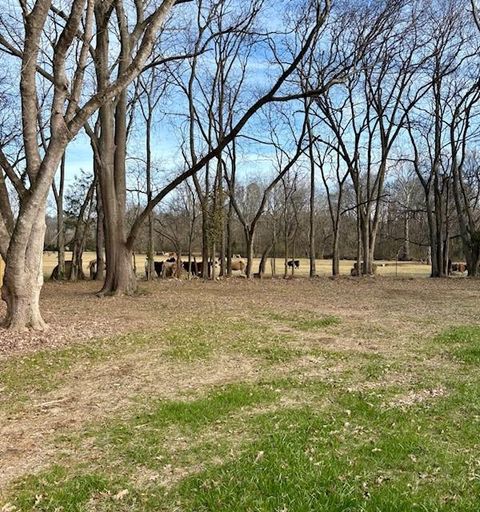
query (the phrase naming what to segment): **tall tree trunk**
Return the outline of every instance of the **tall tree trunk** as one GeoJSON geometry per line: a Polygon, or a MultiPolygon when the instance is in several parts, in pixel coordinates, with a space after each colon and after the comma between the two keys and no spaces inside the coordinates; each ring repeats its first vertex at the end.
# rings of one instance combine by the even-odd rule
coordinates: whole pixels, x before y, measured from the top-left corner
{"type": "Polygon", "coordinates": [[[45,221],[45,207],[40,207],[35,218],[24,220],[31,223],[31,230],[26,249],[20,238],[16,239],[14,233],[8,250],[4,278],[1,295],[7,306],[7,313],[3,323],[4,327],[14,330],[25,330],[29,328],[36,330],[44,330],[46,325],[41,315],[39,304],[40,293],[43,283],[43,249],[46,226],[45,221]]]}
{"type": "MultiPolygon", "coordinates": [[[[127,93],[124,89],[117,97],[115,102],[108,102],[99,108],[100,130],[99,149],[102,163],[101,167],[100,186],[104,210],[105,232],[106,277],[99,295],[122,294],[133,294],[138,287],[132,265],[132,247],[127,247],[125,222],[126,210],[126,167],[127,119],[127,93]]],[[[99,90],[106,88],[109,82],[109,31],[106,27],[97,33],[96,62],[96,70],[99,90]]],[[[131,60],[128,37],[121,30],[121,47],[118,74],[125,72],[131,60]]],[[[96,7],[96,16],[100,16],[99,27],[104,23],[104,6],[99,3],[96,7]]],[[[119,13],[120,21],[124,23],[123,14],[119,13]]]]}
{"type": "MultiPolygon", "coordinates": [[[[146,120],[146,184],[147,202],[152,201],[152,189],[151,166],[151,138],[152,116],[151,110],[150,110],[146,120]]],[[[154,226],[153,211],[148,214],[148,232],[147,255],[147,280],[154,280],[154,226]]]]}
{"type": "Polygon", "coordinates": [[[315,239],[315,161],[313,151],[313,136],[308,111],[306,113],[307,119],[307,127],[309,143],[310,178],[310,187],[309,210],[309,250],[310,268],[309,273],[311,279],[316,276],[316,262],[315,239]]]}
{"type": "Polygon", "coordinates": [[[254,233],[245,230],[246,251],[247,253],[247,264],[245,272],[247,279],[251,279],[253,276],[253,265],[254,251],[253,253],[254,247],[254,233]]]}
{"type": "Polygon", "coordinates": [[[64,208],[63,204],[64,196],[65,170],[65,154],[64,154],[61,161],[60,170],[60,179],[58,191],[54,190],[56,198],[57,212],[57,246],[58,268],[58,279],[62,281],[65,277],[65,237],[64,214],[64,208]]]}
{"type": "Polygon", "coordinates": [[[339,260],[339,221],[338,219],[334,226],[333,232],[332,253],[332,276],[336,276],[340,275],[339,260]]]}
{"type": "Polygon", "coordinates": [[[233,228],[232,224],[233,220],[233,208],[232,201],[230,198],[227,216],[226,231],[226,273],[228,277],[232,277],[232,260],[233,228]]]}
{"type": "Polygon", "coordinates": [[[214,239],[212,243],[211,263],[211,277],[214,281],[217,277],[216,272],[216,264],[215,266],[216,259],[216,243],[214,239]]]}
{"type": "MultiPolygon", "coordinates": [[[[356,258],[357,272],[357,276],[361,276],[362,266],[362,230],[361,215],[360,206],[357,206],[356,210],[356,225],[357,229],[356,238],[356,258]]],[[[357,205],[359,204],[359,199],[357,193],[357,205]]]]}
{"type": "Polygon", "coordinates": [[[359,273],[363,275],[368,275],[370,272],[370,228],[368,215],[364,215],[362,218],[362,242],[363,264],[359,269],[359,273]]]}
{"type": "Polygon", "coordinates": [[[104,224],[104,219],[103,204],[101,199],[100,184],[97,179],[96,190],[96,216],[97,214],[96,223],[96,271],[94,276],[95,280],[103,281],[105,277],[105,247],[104,224]]]}
{"type": "Polygon", "coordinates": [[[274,217],[273,222],[273,239],[272,244],[273,242],[272,251],[272,258],[271,263],[272,277],[276,277],[276,258],[277,254],[276,250],[277,244],[277,235],[276,222],[274,217]]]}
{"type": "Polygon", "coordinates": [[[405,213],[404,226],[404,239],[403,256],[405,261],[410,261],[411,257],[410,256],[410,216],[408,212],[405,213]]]}
{"type": "Polygon", "coordinates": [[[208,224],[208,212],[202,204],[202,268],[201,270],[203,279],[206,280],[209,278],[210,274],[208,262],[209,260],[209,247],[208,224]]]}

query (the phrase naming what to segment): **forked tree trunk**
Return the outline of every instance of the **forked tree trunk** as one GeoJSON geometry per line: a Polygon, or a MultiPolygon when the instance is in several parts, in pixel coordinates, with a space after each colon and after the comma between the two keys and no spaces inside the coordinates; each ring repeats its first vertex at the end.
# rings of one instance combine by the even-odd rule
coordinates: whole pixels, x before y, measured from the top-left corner
{"type": "Polygon", "coordinates": [[[22,331],[30,328],[36,330],[43,330],[47,327],[40,313],[39,301],[40,294],[43,283],[43,246],[46,227],[45,220],[45,208],[41,208],[31,223],[31,233],[27,245],[26,250],[21,240],[12,239],[7,255],[7,259],[1,295],[7,306],[7,311],[3,326],[12,330],[22,331]]]}

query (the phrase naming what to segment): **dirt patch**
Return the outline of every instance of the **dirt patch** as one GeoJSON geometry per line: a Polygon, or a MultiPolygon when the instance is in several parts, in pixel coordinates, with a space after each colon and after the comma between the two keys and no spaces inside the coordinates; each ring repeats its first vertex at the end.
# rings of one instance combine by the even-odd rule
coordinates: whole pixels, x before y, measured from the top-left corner
{"type": "Polygon", "coordinates": [[[397,397],[386,404],[387,407],[398,407],[405,408],[420,404],[437,398],[446,396],[447,392],[444,388],[440,387],[439,388],[416,390],[410,390],[407,394],[397,397]]]}

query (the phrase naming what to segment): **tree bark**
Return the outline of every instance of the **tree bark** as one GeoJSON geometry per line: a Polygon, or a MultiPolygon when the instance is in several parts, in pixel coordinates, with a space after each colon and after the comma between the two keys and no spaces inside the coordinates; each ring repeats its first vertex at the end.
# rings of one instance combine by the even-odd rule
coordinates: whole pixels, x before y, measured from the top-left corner
{"type": "Polygon", "coordinates": [[[245,235],[246,244],[247,260],[247,264],[245,272],[247,279],[253,278],[253,268],[254,246],[254,233],[248,232],[246,230],[245,235]]]}
{"type": "Polygon", "coordinates": [[[57,211],[57,248],[58,270],[58,279],[62,281],[65,277],[65,235],[63,203],[64,198],[65,166],[65,155],[64,153],[60,167],[60,180],[58,190],[55,187],[55,182],[54,185],[54,193],[56,201],[57,211]]]}
{"type": "Polygon", "coordinates": [[[97,177],[96,192],[96,210],[97,214],[96,225],[96,271],[94,277],[95,280],[99,281],[103,281],[105,277],[105,247],[104,224],[104,219],[103,206],[101,198],[100,185],[97,177]]]}
{"type": "Polygon", "coordinates": [[[32,221],[30,237],[25,252],[21,240],[16,240],[14,234],[8,251],[1,296],[7,306],[7,311],[3,326],[12,330],[24,331],[28,329],[43,330],[47,327],[41,315],[39,302],[40,294],[43,283],[43,246],[46,227],[45,220],[45,208],[39,208],[38,213],[32,221]]]}

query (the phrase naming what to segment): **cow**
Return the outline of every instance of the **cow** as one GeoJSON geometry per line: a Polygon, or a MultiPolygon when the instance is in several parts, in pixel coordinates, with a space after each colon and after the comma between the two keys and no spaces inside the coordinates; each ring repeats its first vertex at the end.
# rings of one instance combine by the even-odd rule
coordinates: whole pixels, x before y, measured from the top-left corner
{"type": "Polygon", "coordinates": [[[450,259],[448,262],[448,274],[450,275],[454,272],[462,273],[462,274],[468,271],[468,267],[466,263],[464,262],[452,262],[450,259]]]}
{"type": "MultiPolygon", "coordinates": [[[[66,279],[70,279],[72,274],[72,260],[68,260],[66,261],[65,262],[65,267],[64,276],[62,276],[66,279]]],[[[60,279],[59,272],[59,267],[57,264],[53,270],[50,279],[55,281],[60,279]]],[[[77,276],[79,280],[83,280],[86,279],[85,275],[83,271],[83,268],[78,268],[77,272],[77,276]]]]}
{"type": "Polygon", "coordinates": [[[97,271],[97,261],[95,258],[94,260],[90,260],[88,265],[89,269],[89,273],[91,281],[96,279],[97,271]]]}
{"type": "Polygon", "coordinates": [[[300,265],[300,260],[297,259],[293,260],[294,259],[287,261],[287,266],[291,268],[296,267],[294,268],[298,269],[300,265]]]}
{"type": "MultiPolygon", "coordinates": [[[[218,277],[218,272],[220,265],[219,260],[217,259],[216,258],[214,262],[210,261],[208,261],[208,276],[209,278],[212,274],[212,269],[213,265],[215,268],[216,274],[218,277]]],[[[197,263],[197,273],[198,277],[203,277],[203,262],[201,261],[197,263]]]]}
{"type": "MultiPolygon", "coordinates": [[[[353,277],[358,277],[359,275],[357,262],[355,262],[350,272],[350,275],[353,277]]],[[[377,272],[378,265],[374,263],[372,263],[371,266],[372,270],[372,274],[375,275],[377,272]]],[[[364,268],[364,264],[365,263],[361,262],[361,266],[362,272],[363,274],[364,268]]]]}
{"type": "Polygon", "coordinates": [[[182,268],[189,273],[194,276],[200,275],[199,274],[201,270],[201,262],[197,262],[194,258],[194,260],[189,262],[187,261],[183,261],[182,264],[182,268]]]}
{"type": "MultiPolygon", "coordinates": [[[[176,276],[177,270],[177,259],[173,256],[168,258],[163,262],[162,275],[163,278],[172,277],[176,276]]],[[[179,263],[180,263],[181,266],[181,260],[179,263]]]]}
{"type": "MultiPolygon", "coordinates": [[[[72,268],[72,260],[68,260],[64,262],[64,278],[69,279],[71,274],[72,268]]],[[[59,265],[55,266],[50,277],[50,280],[59,280],[60,276],[59,275],[59,265]]]]}
{"type": "MultiPolygon", "coordinates": [[[[162,261],[154,261],[153,264],[155,273],[158,278],[163,277],[169,277],[173,275],[176,271],[176,257],[170,257],[162,261]]],[[[148,278],[148,259],[145,262],[145,274],[148,278]]]]}
{"type": "MultiPolygon", "coordinates": [[[[154,261],[153,263],[154,271],[157,276],[157,277],[161,277],[163,269],[163,261],[154,261]]],[[[149,269],[148,258],[145,262],[145,274],[147,278],[149,277],[148,272],[149,274],[149,269]]]]}
{"type": "Polygon", "coordinates": [[[239,257],[239,258],[232,259],[231,263],[231,267],[232,271],[239,271],[244,272],[246,267],[246,264],[244,260],[239,257]]]}

